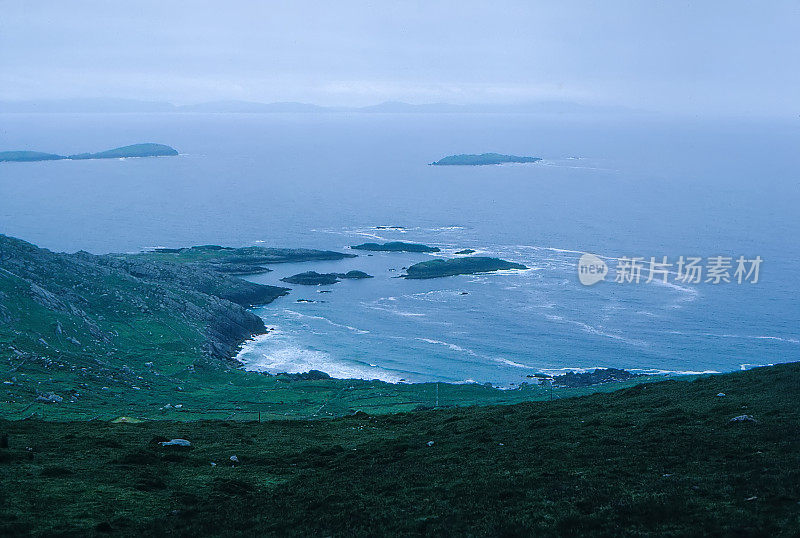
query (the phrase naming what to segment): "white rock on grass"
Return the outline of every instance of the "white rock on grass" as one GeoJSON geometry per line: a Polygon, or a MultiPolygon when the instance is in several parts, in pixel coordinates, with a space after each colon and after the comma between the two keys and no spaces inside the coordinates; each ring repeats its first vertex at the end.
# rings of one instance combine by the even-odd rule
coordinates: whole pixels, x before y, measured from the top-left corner
{"type": "Polygon", "coordinates": [[[185,439],[176,438],[169,441],[160,442],[159,444],[164,447],[169,446],[178,446],[187,447],[191,446],[191,442],[185,439]]]}
{"type": "Polygon", "coordinates": [[[45,403],[61,403],[64,398],[52,392],[45,394],[41,394],[36,397],[35,401],[45,403]]]}

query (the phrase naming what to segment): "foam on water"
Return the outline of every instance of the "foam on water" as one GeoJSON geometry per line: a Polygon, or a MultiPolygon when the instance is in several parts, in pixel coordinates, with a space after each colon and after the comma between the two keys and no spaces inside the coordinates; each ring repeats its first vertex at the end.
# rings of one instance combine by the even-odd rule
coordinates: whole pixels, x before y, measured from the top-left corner
{"type": "Polygon", "coordinates": [[[312,370],[322,371],[335,378],[348,378],[375,379],[393,383],[397,383],[404,379],[404,374],[376,366],[366,365],[353,361],[343,361],[335,358],[326,352],[305,347],[294,338],[278,330],[258,336],[244,345],[237,358],[246,370],[273,373],[303,373],[312,370]]]}

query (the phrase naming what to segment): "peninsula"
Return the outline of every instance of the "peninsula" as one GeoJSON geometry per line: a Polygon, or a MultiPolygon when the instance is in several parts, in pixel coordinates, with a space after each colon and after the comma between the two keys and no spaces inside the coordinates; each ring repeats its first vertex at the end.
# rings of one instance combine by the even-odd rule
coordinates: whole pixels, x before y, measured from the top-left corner
{"type": "Polygon", "coordinates": [[[482,154],[462,154],[447,156],[430,164],[434,166],[463,165],[468,166],[491,165],[510,163],[534,163],[542,160],[541,158],[535,157],[508,155],[496,153],[484,153],[482,154]]]}
{"type": "Polygon", "coordinates": [[[256,246],[236,248],[216,245],[203,245],[183,248],[172,248],[160,247],[148,252],[131,255],[116,255],[128,258],[158,262],[168,262],[178,264],[187,264],[221,273],[233,275],[246,275],[263,273],[271,271],[266,265],[273,264],[318,261],[335,261],[353,257],[357,255],[332,251],[297,248],[272,248],[256,246]]]}
{"type": "Polygon", "coordinates": [[[152,143],[142,143],[112,149],[95,153],[81,153],[67,156],[33,151],[12,151],[0,152],[0,162],[29,162],[55,160],[80,160],[126,158],[137,157],[174,156],[179,154],[177,150],[167,145],[152,143]]]}

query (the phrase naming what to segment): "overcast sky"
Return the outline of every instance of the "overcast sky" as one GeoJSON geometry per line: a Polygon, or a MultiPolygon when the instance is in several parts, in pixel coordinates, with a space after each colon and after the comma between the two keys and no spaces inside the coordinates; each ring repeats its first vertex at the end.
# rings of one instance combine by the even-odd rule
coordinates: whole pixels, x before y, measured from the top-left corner
{"type": "Polygon", "coordinates": [[[800,89],[800,1],[676,1],[487,1],[319,2],[167,1],[62,1],[0,0],[0,100],[90,97],[115,97],[170,101],[179,104],[216,100],[299,101],[330,105],[364,105],[393,99],[419,103],[520,103],[547,99],[618,105],[664,111],[776,113],[798,114],[800,89]]]}

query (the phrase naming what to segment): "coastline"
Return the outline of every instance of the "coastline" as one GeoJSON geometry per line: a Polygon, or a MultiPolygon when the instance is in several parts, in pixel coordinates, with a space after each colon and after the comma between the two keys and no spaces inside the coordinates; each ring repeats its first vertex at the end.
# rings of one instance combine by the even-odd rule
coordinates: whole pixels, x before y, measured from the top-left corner
{"type": "MultiPolygon", "coordinates": [[[[475,375],[443,380],[427,374],[409,376],[406,371],[385,369],[379,361],[347,360],[330,369],[331,355],[306,356],[302,362],[294,352],[284,357],[294,368],[248,367],[241,354],[256,353],[259,345],[281,335],[271,319],[259,317],[257,308],[289,293],[289,289],[252,282],[227,273],[233,263],[255,264],[270,272],[269,264],[315,262],[337,263],[353,255],[319,250],[206,246],[109,255],[55,253],[2,235],[0,245],[4,274],[13,276],[12,284],[0,282],[10,307],[0,313],[27,337],[22,339],[0,331],[0,337],[12,350],[7,388],[10,401],[2,407],[2,414],[21,419],[25,411],[43,417],[112,416],[119,413],[116,400],[128,402],[130,413],[142,417],[223,416],[225,412],[208,409],[229,409],[228,414],[238,414],[236,401],[253,401],[252,390],[258,387],[257,407],[273,416],[317,416],[313,410],[342,390],[354,387],[353,403],[325,407],[325,416],[337,416],[358,408],[390,413],[430,404],[431,392],[443,386],[450,405],[483,405],[568,397],[678,377],[684,379],[711,373],[700,371],[679,372],[631,367],[625,379],[588,383],[572,382],[572,387],[549,389],[567,370],[597,376],[596,367],[577,366],[538,371],[530,367],[517,382],[490,383],[475,375]],[[286,400],[285,393],[268,391],[289,382],[293,398],[286,400]],[[167,410],[177,397],[183,408],[167,410]],[[20,293],[20,284],[31,287],[34,293],[20,293]],[[54,378],[53,369],[68,373],[54,378]],[[160,407],[151,409],[152,401],[160,401],[160,407]],[[309,371],[325,372],[308,376],[309,371]]],[[[342,325],[347,331],[371,332],[342,325]]],[[[293,271],[294,263],[287,264],[285,271],[293,271]]],[[[252,413],[252,408],[243,407],[242,413],[252,413]]],[[[420,338],[438,345],[440,341],[420,338]]]]}

